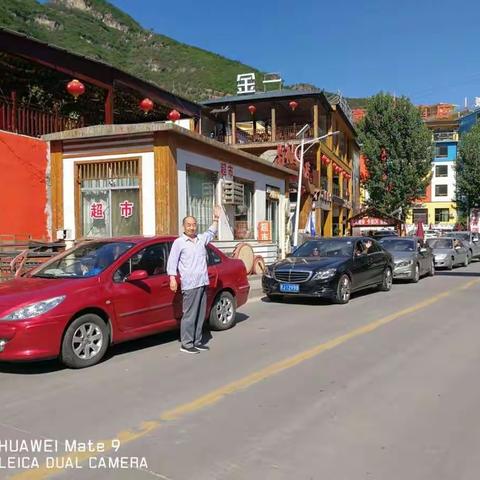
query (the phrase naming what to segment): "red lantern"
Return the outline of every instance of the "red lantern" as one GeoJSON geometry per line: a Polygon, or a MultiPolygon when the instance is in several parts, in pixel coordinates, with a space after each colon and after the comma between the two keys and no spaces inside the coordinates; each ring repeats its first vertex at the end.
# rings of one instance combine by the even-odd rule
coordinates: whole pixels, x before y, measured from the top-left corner
{"type": "Polygon", "coordinates": [[[140,103],[139,106],[140,108],[144,113],[146,115],[154,108],[154,104],[152,100],[148,98],[144,98],[140,103]]]}
{"type": "Polygon", "coordinates": [[[180,114],[177,110],[173,109],[175,110],[170,111],[168,115],[168,119],[174,122],[180,119],[181,115],[180,114]]]}
{"type": "Polygon", "coordinates": [[[296,111],[295,110],[298,106],[298,102],[297,102],[294,100],[293,100],[289,102],[289,105],[292,111],[296,111]]]}
{"type": "Polygon", "coordinates": [[[256,111],[256,107],[254,105],[250,105],[249,104],[248,109],[251,115],[254,115],[256,111]]]}
{"type": "Polygon", "coordinates": [[[66,88],[67,88],[68,93],[74,96],[75,100],[76,101],[78,97],[84,93],[85,91],[85,87],[83,83],[76,79],[74,79],[68,83],[66,88]]]}

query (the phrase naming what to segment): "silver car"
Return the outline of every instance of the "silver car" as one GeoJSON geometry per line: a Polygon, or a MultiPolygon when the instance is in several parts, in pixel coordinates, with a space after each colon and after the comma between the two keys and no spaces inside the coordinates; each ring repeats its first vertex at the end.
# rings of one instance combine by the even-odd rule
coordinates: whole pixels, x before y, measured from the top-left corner
{"type": "Polygon", "coordinates": [[[435,271],[433,253],[430,247],[424,243],[420,238],[414,237],[385,237],[378,242],[393,256],[394,268],[393,277],[396,279],[404,279],[409,280],[415,283],[418,282],[421,276],[426,275],[433,276],[435,271]]]}
{"type": "Polygon", "coordinates": [[[474,232],[466,231],[456,231],[452,232],[449,232],[446,236],[450,238],[454,238],[458,239],[467,244],[469,255],[469,259],[480,259],[480,247],[479,234],[474,232]]]}
{"type": "Polygon", "coordinates": [[[454,266],[460,265],[464,266],[468,266],[469,262],[469,258],[468,251],[463,244],[456,239],[448,237],[440,237],[442,238],[430,239],[427,240],[427,244],[431,247],[433,251],[436,268],[445,268],[452,270],[454,266]]]}

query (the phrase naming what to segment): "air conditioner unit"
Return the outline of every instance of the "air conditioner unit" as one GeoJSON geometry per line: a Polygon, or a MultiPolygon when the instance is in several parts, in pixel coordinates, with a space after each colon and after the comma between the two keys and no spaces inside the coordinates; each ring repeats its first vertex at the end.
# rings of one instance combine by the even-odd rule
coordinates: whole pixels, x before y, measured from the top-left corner
{"type": "Polygon", "coordinates": [[[223,181],[222,202],[225,205],[244,205],[244,185],[233,181],[225,180],[223,181]]]}

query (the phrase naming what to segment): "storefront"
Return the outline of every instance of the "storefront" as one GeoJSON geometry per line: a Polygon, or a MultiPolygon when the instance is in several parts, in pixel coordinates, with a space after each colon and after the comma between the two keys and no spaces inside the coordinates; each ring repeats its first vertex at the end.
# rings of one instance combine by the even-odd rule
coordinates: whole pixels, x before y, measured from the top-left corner
{"type": "Polygon", "coordinates": [[[182,229],[181,221],[187,215],[195,215],[201,232],[210,226],[215,203],[222,205],[224,212],[219,227],[217,245],[229,254],[240,241],[251,244],[255,252],[263,255],[267,264],[285,254],[285,215],[281,213],[286,209],[285,187],[291,171],[254,156],[170,124],[145,124],[141,125],[91,127],[47,136],[51,147],[50,163],[52,211],[52,229],[55,236],[73,239],[142,234],[147,235],[178,234],[182,229]],[[261,234],[260,225],[269,227],[261,234]]]}
{"type": "Polygon", "coordinates": [[[377,209],[373,208],[369,208],[350,218],[349,222],[352,236],[369,235],[378,230],[391,230],[400,235],[404,233],[404,223],[398,219],[385,214],[377,209]]]}

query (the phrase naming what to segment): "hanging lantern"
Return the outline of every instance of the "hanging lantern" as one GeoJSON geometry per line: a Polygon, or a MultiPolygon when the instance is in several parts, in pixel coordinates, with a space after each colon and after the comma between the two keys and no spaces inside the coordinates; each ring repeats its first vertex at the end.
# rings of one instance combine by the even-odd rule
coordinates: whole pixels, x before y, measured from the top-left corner
{"type": "Polygon", "coordinates": [[[74,79],[68,83],[66,88],[67,88],[68,93],[75,97],[75,101],[77,101],[78,97],[84,93],[85,91],[85,87],[83,83],[76,79],[74,79]]]}
{"type": "Polygon", "coordinates": [[[154,108],[154,104],[152,100],[148,98],[144,98],[140,103],[139,106],[140,108],[144,113],[146,115],[154,108]]]}
{"type": "Polygon", "coordinates": [[[292,112],[296,110],[295,109],[298,107],[298,102],[297,102],[294,100],[293,100],[289,102],[289,107],[291,108],[292,112]]]}
{"type": "Polygon", "coordinates": [[[168,119],[174,122],[178,121],[180,119],[181,115],[178,111],[174,109],[175,110],[170,111],[168,115],[168,119]]]}
{"type": "Polygon", "coordinates": [[[254,105],[250,105],[249,104],[248,109],[251,115],[254,115],[256,111],[256,107],[254,105]]]}

